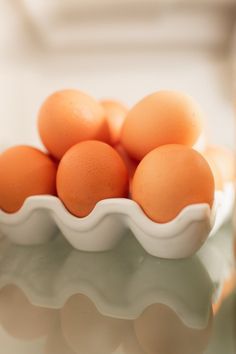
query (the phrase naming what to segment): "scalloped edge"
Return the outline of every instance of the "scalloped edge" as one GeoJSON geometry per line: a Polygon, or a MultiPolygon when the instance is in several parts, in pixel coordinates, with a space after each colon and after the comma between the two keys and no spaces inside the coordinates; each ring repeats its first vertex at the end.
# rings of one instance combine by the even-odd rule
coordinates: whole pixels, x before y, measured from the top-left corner
{"type": "Polygon", "coordinates": [[[156,303],[162,303],[170,307],[185,324],[193,328],[203,328],[206,322],[211,304],[217,302],[221,294],[224,283],[231,273],[233,268],[233,254],[231,250],[231,232],[227,226],[207,243],[194,257],[178,261],[157,259],[148,255],[129,233],[114,251],[98,254],[87,253],[74,251],[62,237],[56,237],[51,242],[40,247],[19,247],[10,243],[7,239],[1,239],[0,268],[0,289],[13,283],[23,291],[31,303],[37,306],[58,309],[64,305],[70,297],[76,294],[86,295],[103,315],[120,319],[134,320],[149,306],[156,303]],[[48,269],[52,270],[49,277],[45,280],[45,273],[48,269]],[[201,295],[196,291],[202,288],[201,295]],[[196,282],[190,282],[193,276],[196,282]],[[35,273],[40,276],[35,278],[35,273]],[[36,279],[41,280],[41,284],[36,279]]]}
{"type": "Polygon", "coordinates": [[[182,210],[177,217],[168,223],[158,224],[149,219],[137,203],[129,199],[116,198],[103,200],[97,203],[92,212],[84,218],[78,218],[69,213],[59,198],[51,196],[35,196],[27,198],[21,209],[17,213],[9,214],[0,210],[0,232],[12,242],[21,245],[32,245],[45,243],[53,237],[59,229],[70,244],[76,249],[86,251],[105,251],[113,248],[124,237],[126,229],[130,229],[138,241],[149,254],[163,258],[170,258],[174,259],[183,258],[193,255],[204,243],[210,234],[215,233],[227,218],[234,201],[234,189],[233,184],[227,184],[223,192],[216,191],[214,205],[212,209],[206,204],[200,204],[190,205],[182,210]]]}
{"type": "MultiPolygon", "coordinates": [[[[134,241],[130,235],[121,246],[110,253],[96,255],[101,262],[97,272],[94,275],[91,254],[80,254],[71,249],[65,256],[58,267],[54,268],[54,274],[48,287],[49,278],[43,283],[45,287],[41,287],[38,281],[32,279],[32,275],[38,273],[42,265],[42,258],[39,254],[35,258],[32,252],[38,252],[43,255],[46,250],[46,244],[41,251],[37,248],[31,249],[25,247],[23,253],[19,253],[17,261],[18,247],[10,244],[7,240],[2,240],[2,254],[0,258],[7,266],[1,267],[0,278],[0,289],[10,285],[15,285],[23,291],[30,302],[36,306],[57,309],[62,308],[73,295],[80,294],[87,296],[94,304],[100,313],[107,316],[119,319],[133,320],[139,317],[148,306],[158,303],[164,304],[172,309],[185,324],[193,328],[203,328],[206,324],[215,288],[213,279],[209,275],[199,256],[176,262],[168,260],[160,260],[146,254],[134,241]],[[108,296],[105,290],[107,286],[106,282],[108,269],[117,276],[117,265],[119,269],[119,274],[113,284],[123,279],[122,283],[126,284],[125,288],[119,287],[120,294],[118,297],[115,290],[111,290],[108,296]],[[126,254],[127,247],[130,248],[130,244],[134,246],[134,259],[136,267],[128,267],[129,271],[125,274],[122,260],[126,263],[129,259],[129,254],[126,254]],[[77,265],[76,269],[82,269],[82,276],[74,276],[73,270],[73,265],[77,265]],[[16,257],[14,262],[4,262],[13,256],[15,251],[16,257]],[[203,292],[199,297],[196,290],[200,286],[203,292]],[[193,273],[196,280],[192,285],[191,280],[193,273]],[[12,253],[7,251],[8,247],[16,250],[12,253]],[[143,256],[143,262],[135,262],[143,256]],[[23,265],[21,269],[17,268],[19,263],[23,265]],[[88,276],[84,277],[84,271],[88,272],[88,276]],[[104,256],[107,262],[105,267],[104,256]],[[194,297],[188,296],[194,293],[194,297]],[[118,257],[123,254],[122,259],[118,257]],[[100,280],[103,275],[103,281],[100,280]]],[[[63,248],[65,244],[63,238],[55,238],[50,244],[50,250],[51,254],[58,251],[58,247],[63,248]]],[[[53,259],[47,254],[48,261],[54,263],[53,259]]],[[[48,267],[44,264],[44,270],[48,267]]]]}

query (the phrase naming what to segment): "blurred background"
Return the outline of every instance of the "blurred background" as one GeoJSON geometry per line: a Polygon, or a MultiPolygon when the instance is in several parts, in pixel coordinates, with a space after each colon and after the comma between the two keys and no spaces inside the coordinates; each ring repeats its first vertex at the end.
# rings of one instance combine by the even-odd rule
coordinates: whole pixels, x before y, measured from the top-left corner
{"type": "MultiPolygon", "coordinates": [[[[67,88],[77,88],[99,98],[115,98],[131,106],[144,96],[160,89],[180,90],[193,96],[200,105],[205,115],[207,136],[211,143],[223,144],[234,148],[235,135],[236,71],[236,0],[19,0],[0,0],[0,149],[14,144],[30,144],[41,146],[35,123],[40,105],[49,94],[56,90],[67,88]]],[[[32,305],[19,289],[10,289],[11,293],[0,294],[0,339],[5,353],[35,353],[35,343],[28,339],[29,335],[34,337],[40,353],[63,353],[72,353],[67,346],[59,319],[63,310],[46,309],[32,305]],[[51,326],[55,316],[56,322],[51,326]]],[[[215,310],[212,332],[207,332],[210,341],[206,352],[205,334],[201,353],[223,353],[227,354],[235,352],[235,323],[233,315],[235,310],[235,291],[230,296],[223,288],[228,297],[221,308],[215,310]]],[[[55,284],[51,281],[43,282],[45,274],[41,276],[34,267],[31,275],[27,257],[25,269],[22,261],[18,262],[16,257],[2,248],[1,271],[4,276],[4,264],[8,265],[11,273],[15,262],[17,281],[19,277],[18,269],[25,278],[28,274],[30,282],[37,282],[35,288],[41,291],[40,278],[46,289],[55,284]],[[4,254],[11,260],[4,263],[4,254]]],[[[215,275],[218,269],[224,273],[223,261],[224,249],[220,242],[217,251],[212,246],[212,253],[218,261],[210,268],[215,275]]],[[[62,256],[62,268],[67,267],[68,274],[74,274],[89,267],[75,267],[73,262],[64,262],[62,256]],[[73,266],[73,272],[67,265],[73,266]]],[[[200,340],[184,326],[182,344],[186,340],[194,349],[196,342],[191,343],[192,338],[200,340]]],[[[46,264],[39,247],[40,257],[29,256],[32,261],[39,260],[39,268],[46,264]]],[[[145,281],[141,278],[140,284],[148,284],[148,278],[153,272],[150,271],[134,275],[144,274],[145,281]]],[[[199,286],[197,298],[201,299],[200,293],[207,288],[199,286]]],[[[146,327],[154,328],[159,323],[151,324],[148,319],[146,327]]],[[[107,319],[99,318],[97,329],[107,319]]],[[[168,333],[170,326],[175,333],[176,327],[171,327],[167,320],[166,328],[168,333]]],[[[59,267],[54,265],[51,269],[58,275],[59,267]]],[[[112,275],[115,284],[117,271],[115,267],[112,275]]],[[[224,245],[225,240],[220,233],[219,241],[224,245]]],[[[17,255],[25,255],[17,247],[17,255]]],[[[165,335],[166,343],[174,344],[165,335]]],[[[111,269],[102,263],[101,269],[111,269]]],[[[217,285],[214,278],[209,286],[217,285]]],[[[205,260],[211,260],[206,252],[205,260]]],[[[55,258],[51,256],[48,260],[54,262],[55,258]]],[[[162,326],[162,317],[157,317],[162,326]]],[[[89,335],[86,342],[92,343],[89,335]]],[[[91,322],[95,321],[93,311],[91,322]]],[[[129,280],[123,284],[133,284],[129,280]]],[[[192,304],[186,300],[192,310],[192,304]]],[[[76,253],[75,260],[80,260],[76,253]]],[[[56,254],[54,246],[52,255],[56,254]]],[[[68,275],[61,279],[69,279],[68,275]]],[[[188,286],[192,282],[184,282],[188,286]]],[[[133,293],[137,296],[137,289],[133,293]]],[[[67,288],[64,284],[61,289],[67,288]]]]}
{"type": "Polygon", "coordinates": [[[236,4],[235,0],[52,0],[0,0],[0,141],[2,146],[21,143],[40,144],[35,125],[38,109],[44,98],[54,90],[65,88],[78,88],[98,98],[110,97],[118,99],[129,105],[133,105],[138,100],[148,93],[161,89],[178,89],[190,94],[201,104],[207,120],[207,133],[211,141],[232,146],[234,141],[234,114],[233,110],[235,73],[233,68],[236,63],[235,34],[236,4]]]}

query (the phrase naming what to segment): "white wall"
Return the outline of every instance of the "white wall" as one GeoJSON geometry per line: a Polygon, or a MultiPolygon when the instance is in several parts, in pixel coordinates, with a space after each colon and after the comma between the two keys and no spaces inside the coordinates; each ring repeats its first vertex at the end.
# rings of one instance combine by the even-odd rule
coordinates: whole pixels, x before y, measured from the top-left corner
{"type": "MultiPolygon", "coordinates": [[[[161,89],[179,89],[193,95],[200,104],[205,112],[208,129],[208,134],[212,141],[226,144],[232,146],[234,141],[234,118],[232,100],[232,86],[233,80],[230,62],[230,53],[228,49],[230,40],[227,12],[220,12],[210,21],[208,29],[206,19],[202,22],[204,26],[197,31],[199,24],[195,19],[191,28],[191,19],[183,17],[176,18],[168,23],[168,17],[165,13],[165,20],[158,20],[156,33],[160,33],[160,39],[148,44],[144,41],[139,42],[140,32],[137,33],[136,42],[132,40],[127,41],[126,34],[120,25],[119,39],[121,43],[113,46],[108,42],[97,45],[84,26],[83,38],[86,45],[86,37],[90,45],[86,46],[80,45],[68,48],[49,42],[47,46],[41,42],[20,11],[16,12],[11,2],[2,1],[0,15],[0,98],[0,145],[23,143],[40,144],[36,129],[36,120],[38,108],[45,97],[54,90],[67,87],[77,87],[97,97],[116,97],[131,105],[143,96],[153,91],[161,89]],[[164,39],[168,34],[171,40],[170,28],[173,32],[178,32],[182,20],[182,37],[188,37],[188,41],[179,43],[177,38],[176,45],[167,46],[164,39]],[[204,31],[212,36],[215,32],[215,39],[208,43],[204,41],[204,31]],[[200,33],[199,41],[196,46],[196,33],[200,33]]],[[[230,14],[229,20],[233,21],[230,14]]]]}

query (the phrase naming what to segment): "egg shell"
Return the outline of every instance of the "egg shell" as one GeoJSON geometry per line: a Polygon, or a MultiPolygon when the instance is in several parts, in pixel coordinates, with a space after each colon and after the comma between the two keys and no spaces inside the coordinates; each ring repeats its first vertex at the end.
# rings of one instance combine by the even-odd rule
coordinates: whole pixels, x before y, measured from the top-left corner
{"type": "Polygon", "coordinates": [[[159,91],[144,98],[135,105],[128,113],[122,128],[121,137],[121,142],[124,147],[131,157],[139,161],[148,153],[152,150],[162,145],[169,144],[181,144],[191,146],[195,144],[201,134],[202,128],[202,115],[196,103],[188,96],[179,92],[171,91],[159,91]]]}
{"type": "Polygon", "coordinates": [[[134,175],[131,189],[132,193],[132,199],[138,203],[149,217],[154,221],[160,223],[165,223],[172,220],[188,205],[205,203],[212,207],[214,199],[214,192],[215,188],[213,175],[209,166],[205,159],[196,151],[188,147],[181,145],[176,145],[172,144],[159,147],[149,153],[139,164],[134,175]]]}
{"type": "Polygon", "coordinates": [[[118,144],[120,140],[121,130],[125,119],[128,112],[128,109],[121,103],[117,101],[111,100],[102,100],[101,103],[105,111],[106,116],[109,128],[111,142],[112,146],[118,144]]]}
{"type": "Polygon", "coordinates": [[[45,146],[52,155],[59,160],[60,160],[67,150],[74,145],[82,141],[93,139],[110,142],[108,124],[106,119],[104,110],[101,104],[93,98],[78,90],[68,89],[66,90],[58,91],[48,97],[43,104],[40,109],[38,117],[38,128],[41,139],[45,146]]]}
{"type": "Polygon", "coordinates": [[[224,182],[230,182],[235,181],[235,158],[234,154],[231,150],[227,148],[222,146],[218,146],[214,145],[215,146],[208,146],[203,155],[204,155],[205,158],[216,166],[220,173],[224,182]]]}
{"type": "Polygon", "coordinates": [[[26,198],[30,196],[47,194],[54,195],[56,194],[56,177],[57,165],[52,161],[48,155],[35,148],[28,146],[16,146],[8,149],[0,155],[0,208],[6,212],[13,213],[19,210],[23,204],[26,198]]]}
{"type": "Polygon", "coordinates": [[[121,144],[115,146],[116,151],[117,151],[123,160],[127,168],[129,175],[131,181],[133,177],[133,176],[138,165],[138,162],[130,157],[121,144]]]}
{"type": "Polygon", "coordinates": [[[214,177],[215,185],[216,190],[218,190],[222,191],[224,187],[224,182],[222,173],[219,167],[216,163],[214,158],[212,158],[211,154],[210,154],[203,152],[202,154],[204,158],[205,158],[208,163],[210,167],[214,177]]]}
{"type": "Polygon", "coordinates": [[[128,174],[126,166],[118,153],[110,145],[97,141],[86,141],[72,147],[64,156],[59,165],[57,176],[57,190],[60,198],[71,213],[76,216],[81,217],[87,216],[93,209],[98,202],[105,199],[126,197],[128,193],[128,174]]]}

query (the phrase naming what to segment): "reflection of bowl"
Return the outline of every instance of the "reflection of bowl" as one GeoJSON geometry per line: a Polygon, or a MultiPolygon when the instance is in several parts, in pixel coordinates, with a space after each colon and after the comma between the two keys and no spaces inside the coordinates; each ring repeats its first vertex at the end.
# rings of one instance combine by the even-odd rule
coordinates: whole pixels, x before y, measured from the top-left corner
{"type": "MultiPolygon", "coordinates": [[[[102,253],[89,253],[74,250],[62,237],[55,238],[47,244],[35,247],[24,247],[11,244],[5,239],[0,240],[0,288],[9,283],[16,284],[22,289],[30,301],[15,300],[17,296],[20,299],[24,296],[19,289],[6,292],[2,299],[7,299],[6,305],[2,302],[0,293],[0,311],[4,304],[3,314],[7,318],[11,318],[16,304],[29,311],[33,310],[31,317],[39,311],[39,322],[48,335],[45,350],[52,348],[61,343],[60,348],[63,354],[70,354],[70,348],[76,349],[76,335],[78,328],[77,311],[83,311],[89,302],[89,312],[93,323],[115,323],[111,328],[111,335],[103,342],[114,347],[120,345],[115,352],[129,354],[138,348],[142,354],[141,344],[132,330],[133,322],[141,318],[147,321],[147,326],[151,327],[148,313],[159,311],[158,320],[167,323],[166,328],[170,329],[166,336],[161,348],[166,348],[177,326],[183,343],[185,335],[193,345],[196,338],[204,347],[210,328],[212,299],[220,295],[223,282],[233,266],[233,254],[231,244],[231,229],[226,225],[214,238],[210,238],[199,254],[191,258],[182,260],[165,260],[148,255],[132,236],[127,235],[114,250],[102,253]],[[63,327],[63,336],[58,317],[56,315],[56,323],[48,321],[45,327],[41,316],[46,309],[35,308],[31,303],[36,304],[41,307],[66,309],[67,325],[69,320],[67,316],[72,317],[72,327],[63,327]],[[9,302],[12,297],[13,305],[9,302]]],[[[7,331],[18,337],[20,333],[23,338],[28,323],[23,323],[16,320],[7,331]],[[19,333],[15,334],[17,326],[19,333]]],[[[89,346],[89,341],[94,335],[88,332],[89,325],[86,332],[84,346],[89,346]]],[[[36,331],[32,335],[40,337],[42,332],[36,331]]],[[[19,321],[24,316],[18,315],[19,321]]],[[[103,328],[106,336],[105,324],[103,328]]]]}
{"type": "Polygon", "coordinates": [[[167,306],[175,312],[179,318],[183,321],[185,325],[194,328],[204,328],[208,322],[211,305],[212,295],[214,290],[213,285],[206,270],[198,257],[184,260],[171,262],[168,260],[157,259],[149,256],[143,258],[132,277],[128,291],[130,302],[136,297],[136,303],[143,309],[147,308],[150,304],[162,304],[167,306]]]}
{"type": "Polygon", "coordinates": [[[103,251],[111,249],[124,237],[126,230],[130,229],[144,249],[150,254],[165,258],[184,258],[192,255],[200,248],[207,238],[213,227],[214,234],[227,218],[232,207],[234,195],[232,186],[228,186],[223,193],[216,192],[214,208],[212,212],[207,204],[201,204],[191,205],[183,209],[175,219],[165,224],[158,224],[149,219],[134,201],[127,199],[109,199],[100,201],[89,215],[83,218],[78,218],[70,214],[58,198],[50,196],[36,196],[27,198],[23,206],[18,212],[11,214],[0,211],[0,232],[7,236],[13,243],[25,245],[40,244],[52,239],[58,227],[69,242],[75,249],[89,251],[103,251]],[[213,223],[216,216],[216,224],[213,223]]]}
{"type": "MultiPolygon", "coordinates": [[[[166,304],[180,317],[182,321],[192,327],[200,328],[204,326],[207,320],[214,290],[213,283],[207,272],[207,264],[204,268],[201,259],[197,256],[183,260],[164,260],[148,255],[132,236],[127,235],[114,250],[102,253],[89,253],[74,250],[64,239],[59,237],[44,245],[35,247],[24,247],[10,244],[5,240],[1,240],[0,257],[0,287],[10,283],[16,284],[24,291],[34,304],[47,307],[59,308],[74,294],[83,294],[89,297],[103,315],[130,320],[136,318],[150,305],[158,302],[166,304]]],[[[209,263],[214,256],[214,253],[209,253],[209,263]]],[[[217,278],[213,277],[215,283],[217,278]]],[[[214,242],[214,238],[209,241],[214,242]]]]}
{"type": "Polygon", "coordinates": [[[134,354],[144,354],[143,348],[150,347],[149,353],[164,353],[177,354],[172,350],[177,348],[180,354],[189,354],[189,348],[194,348],[194,353],[202,354],[207,344],[211,331],[212,315],[202,329],[193,328],[186,326],[175,312],[165,305],[159,304],[152,304],[139,315],[134,321],[130,320],[117,319],[110,316],[102,315],[88,297],[81,295],[73,295],[60,310],[56,310],[32,305],[22,291],[17,286],[9,285],[0,291],[0,322],[6,332],[12,337],[20,339],[22,343],[31,341],[37,345],[38,341],[34,341],[40,338],[44,349],[39,352],[46,354],[74,354],[78,353],[95,354],[109,354],[113,353],[134,354]]]}
{"type": "Polygon", "coordinates": [[[202,354],[206,348],[211,334],[212,324],[212,310],[204,327],[200,329],[192,328],[185,325],[180,319],[175,312],[168,307],[162,304],[156,304],[150,305],[135,321],[124,320],[120,320],[101,315],[89,299],[82,295],[74,295],[65,305],[61,311],[61,322],[62,332],[69,346],[73,349],[75,353],[98,354],[109,354],[114,352],[119,347],[122,353],[133,354],[142,354],[146,353],[155,354],[161,353],[170,354],[187,354],[191,353],[202,354]]]}

